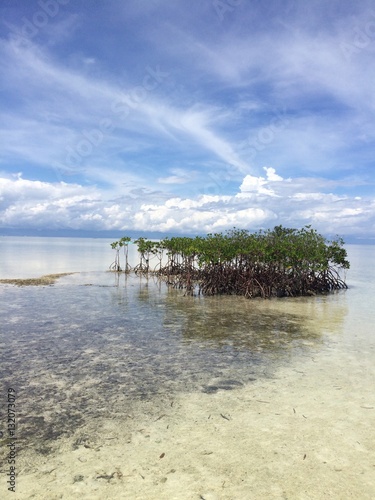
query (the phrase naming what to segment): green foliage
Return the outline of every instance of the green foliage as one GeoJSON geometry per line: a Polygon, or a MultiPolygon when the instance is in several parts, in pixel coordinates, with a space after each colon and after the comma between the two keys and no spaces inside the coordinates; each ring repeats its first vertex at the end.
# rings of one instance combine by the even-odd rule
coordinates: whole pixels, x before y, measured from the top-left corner
{"type": "Polygon", "coordinates": [[[120,248],[124,248],[125,264],[125,272],[129,272],[130,268],[129,264],[128,263],[128,245],[130,241],[131,243],[131,237],[125,236],[120,239],[120,240],[113,242],[110,244],[112,249],[116,250],[116,255],[115,260],[110,266],[110,270],[115,270],[113,271],[121,272],[122,270],[120,264],[120,259],[119,252],[120,248]]]}
{"type": "Polygon", "coordinates": [[[280,225],[272,229],[251,233],[247,230],[234,228],[223,233],[211,233],[204,237],[189,238],[185,237],[167,238],[162,241],[163,248],[167,249],[169,258],[168,264],[160,271],[168,276],[168,282],[182,288],[191,287],[191,278],[199,284],[199,290],[205,293],[236,293],[248,296],[303,295],[323,292],[347,287],[340,278],[335,268],[349,269],[349,264],[343,240],[339,238],[329,242],[309,225],[299,229],[287,228],[280,225]],[[175,279],[171,281],[171,275],[175,275],[175,279]]]}
{"type": "MultiPolygon", "coordinates": [[[[157,257],[159,261],[159,275],[166,276],[167,282],[191,292],[196,282],[201,293],[235,293],[250,297],[257,296],[269,297],[273,295],[282,296],[290,296],[320,293],[346,287],[337,270],[350,268],[342,238],[338,237],[330,242],[309,225],[299,229],[287,228],[280,225],[270,229],[251,233],[247,230],[234,228],[223,233],[211,233],[204,237],[168,237],[157,243],[141,237],[134,241],[138,248],[140,263],[135,267],[135,272],[150,272],[150,259],[157,257]],[[162,266],[164,251],[168,257],[166,265],[162,266]]],[[[127,247],[132,238],[126,236],[110,245],[117,253],[112,269],[121,270],[119,260],[119,248],[127,247]]],[[[126,270],[130,267],[126,262],[126,270]]]]}

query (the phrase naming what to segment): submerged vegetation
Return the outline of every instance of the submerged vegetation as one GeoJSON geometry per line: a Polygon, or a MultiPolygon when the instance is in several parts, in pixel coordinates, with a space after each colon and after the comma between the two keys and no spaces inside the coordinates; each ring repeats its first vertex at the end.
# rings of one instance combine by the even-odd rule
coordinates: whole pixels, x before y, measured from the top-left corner
{"type": "MultiPolygon", "coordinates": [[[[312,295],[329,292],[348,287],[338,272],[350,268],[342,237],[329,241],[309,226],[299,229],[284,228],[280,225],[271,230],[261,230],[255,233],[235,228],[224,233],[216,233],[205,236],[166,238],[157,242],[142,237],[133,242],[138,245],[139,264],[133,269],[135,273],[142,274],[153,273],[157,275],[169,285],[183,289],[188,294],[204,294],[208,295],[225,294],[241,295],[248,298],[259,297],[268,298],[274,296],[278,297],[312,295]],[[158,262],[151,268],[150,260],[158,262]]],[[[120,271],[119,249],[124,246],[126,259],[124,272],[129,272],[131,268],[128,263],[128,244],[132,238],[126,237],[110,245],[116,252],[116,258],[110,269],[120,271]]]]}
{"type": "Polygon", "coordinates": [[[38,278],[11,279],[0,279],[0,283],[6,284],[10,284],[20,286],[36,286],[53,285],[59,278],[73,274],[75,273],[62,273],[45,275],[38,278]]]}

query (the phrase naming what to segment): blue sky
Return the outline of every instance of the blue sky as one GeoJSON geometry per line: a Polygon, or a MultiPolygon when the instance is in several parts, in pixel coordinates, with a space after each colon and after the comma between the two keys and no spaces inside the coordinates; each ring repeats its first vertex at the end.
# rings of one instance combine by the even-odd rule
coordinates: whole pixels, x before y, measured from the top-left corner
{"type": "Polygon", "coordinates": [[[225,230],[234,226],[254,230],[280,224],[294,228],[310,224],[325,234],[375,239],[374,141],[375,9],[373,1],[204,0],[197,2],[157,0],[2,0],[0,4],[0,113],[0,228],[9,228],[144,231],[187,234],[225,230]]]}

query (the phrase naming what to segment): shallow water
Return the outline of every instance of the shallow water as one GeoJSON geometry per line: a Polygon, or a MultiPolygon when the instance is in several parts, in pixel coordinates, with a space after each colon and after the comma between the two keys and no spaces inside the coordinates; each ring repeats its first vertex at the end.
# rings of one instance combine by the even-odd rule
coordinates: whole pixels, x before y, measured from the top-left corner
{"type": "MultiPolygon", "coordinates": [[[[156,280],[122,275],[118,281],[115,274],[105,273],[85,273],[64,277],[54,286],[18,288],[10,285],[2,287],[2,303],[0,315],[3,349],[3,360],[0,371],[3,388],[12,387],[17,390],[23,415],[19,419],[20,427],[30,440],[43,441],[45,448],[60,435],[68,436],[89,420],[102,416],[110,406],[113,417],[131,409],[133,400],[150,400],[157,395],[170,395],[175,391],[200,391],[210,393],[232,389],[262,377],[272,377],[275,369],[303,351],[316,349],[327,340],[321,329],[327,320],[327,298],[267,302],[260,300],[249,301],[238,297],[185,297],[181,291],[171,289],[156,280]],[[310,317],[314,309],[319,316],[319,325],[312,323],[310,317]]],[[[345,307],[336,299],[330,297],[329,320],[332,324],[331,334],[338,331],[345,315],[345,307]]]]}
{"type": "MultiPolygon", "coordinates": [[[[115,259],[116,252],[109,246],[113,239],[99,238],[72,238],[50,237],[0,237],[0,278],[31,278],[52,273],[106,271],[115,259]]],[[[130,243],[129,248],[130,265],[135,266],[138,262],[136,245],[130,243]]],[[[124,265],[124,254],[120,253],[120,264],[124,265]]],[[[154,259],[153,264],[157,265],[154,259]]]]}
{"type": "MultiPolygon", "coordinates": [[[[72,437],[81,429],[83,434],[107,417],[120,422],[144,403],[156,407],[161,400],[172,400],[177,394],[196,393],[214,395],[244,387],[262,379],[273,380],[281,368],[297,363],[306,356],[319,358],[325,352],[332,353],[333,359],[341,355],[357,357],[365,365],[371,366],[375,360],[373,328],[375,317],[373,302],[375,263],[373,247],[348,247],[352,268],[347,277],[350,289],[326,296],[290,299],[249,300],[239,297],[188,297],[153,278],[143,278],[95,270],[103,264],[100,245],[86,263],[91,271],[63,277],[53,286],[30,287],[0,286],[0,340],[2,347],[0,373],[2,398],[10,386],[17,391],[17,421],[19,432],[18,454],[30,449],[37,456],[57,456],[64,440],[72,437]]],[[[37,276],[43,273],[75,270],[74,255],[86,253],[81,248],[92,248],[92,242],[75,240],[74,251],[62,239],[55,248],[55,257],[62,265],[56,268],[54,263],[43,256],[39,265],[25,265],[17,275],[8,275],[15,263],[3,260],[3,277],[37,276]]],[[[9,250],[1,255],[14,255],[9,250]]],[[[37,255],[35,246],[32,261],[37,255]]]]}

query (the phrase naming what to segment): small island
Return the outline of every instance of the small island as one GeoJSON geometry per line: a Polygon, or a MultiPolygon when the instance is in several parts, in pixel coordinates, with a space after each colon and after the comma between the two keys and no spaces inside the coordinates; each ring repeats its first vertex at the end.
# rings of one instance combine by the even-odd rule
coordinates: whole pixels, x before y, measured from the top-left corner
{"type": "Polygon", "coordinates": [[[125,263],[124,272],[132,271],[138,274],[154,274],[171,286],[185,290],[185,294],[200,294],[209,295],[228,294],[256,298],[311,296],[348,288],[345,281],[340,275],[340,271],[349,269],[350,265],[348,261],[343,239],[339,237],[330,241],[309,226],[298,229],[285,228],[280,225],[271,230],[263,230],[253,233],[243,229],[234,229],[221,233],[207,234],[207,236],[165,238],[157,242],[143,238],[139,238],[133,242],[138,245],[139,262],[132,270],[128,261],[128,244],[132,241],[129,236],[111,244],[116,253],[116,258],[109,268],[114,271],[123,272],[120,263],[120,248],[124,247],[125,263]],[[151,266],[150,262],[156,260],[157,264],[151,266]]]}

